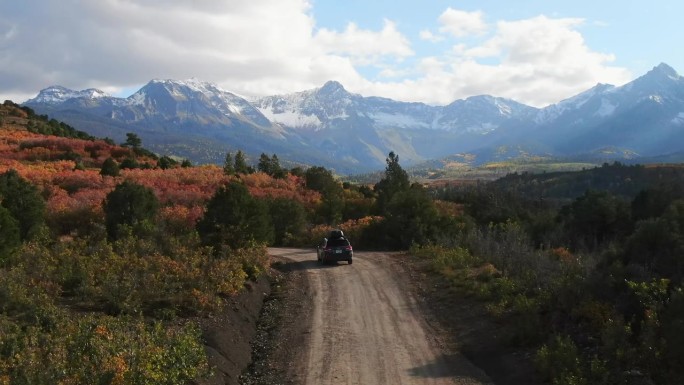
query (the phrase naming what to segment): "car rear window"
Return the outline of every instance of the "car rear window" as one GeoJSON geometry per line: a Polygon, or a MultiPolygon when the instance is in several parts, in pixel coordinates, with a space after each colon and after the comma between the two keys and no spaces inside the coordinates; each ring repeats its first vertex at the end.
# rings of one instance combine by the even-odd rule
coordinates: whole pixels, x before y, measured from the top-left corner
{"type": "Polygon", "coordinates": [[[327,243],[327,247],[332,247],[349,246],[350,244],[348,240],[343,238],[339,238],[337,239],[329,239],[327,243]]]}

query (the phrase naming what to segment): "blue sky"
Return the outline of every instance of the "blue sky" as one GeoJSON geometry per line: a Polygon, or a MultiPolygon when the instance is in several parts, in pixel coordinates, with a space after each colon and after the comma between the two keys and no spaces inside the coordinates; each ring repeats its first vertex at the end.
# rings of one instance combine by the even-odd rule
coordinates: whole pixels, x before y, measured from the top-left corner
{"type": "Polygon", "coordinates": [[[319,26],[341,30],[351,21],[365,29],[380,29],[385,19],[394,20],[403,34],[412,38],[417,56],[434,55],[448,48],[449,43],[431,44],[416,38],[423,29],[438,29],[437,17],[449,7],[470,12],[482,11],[486,22],[493,23],[502,20],[520,20],[542,15],[554,18],[580,18],[586,20],[577,30],[582,34],[588,46],[596,51],[616,55],[613,64],[625,67],[638,76],[660,63],[664,62],[684,73],[684,50],[678,48],[684,40],[684,2],[673,0],[638,1],[596,0],[591,1],[583,0],[564,1],[544,0],[527,0],[513,1],[507,0],[453,1],[439,0],[421,1],[399,0],[380,0],[374,1],[350,0],[343,1],[313,1],[313,13],[319,26]]]}
{"type": "Polygon", "coordinates": [[[548,0],[413,1],[403,0],[196,0],[25,0],[21,1],[0,1],[0,98],[22,102],[49,85],[60,85],[74,89],[98,88],[117,96],[128,96],[150,80],[199,78],[246,97],[294,92],[321,86],[326,80],[337,80],[353,93],[440,105],[482,93],[504,97],[541,107],[575,95],[598,83],[625,84],[663,61],[682,73],[684,66],[682,17],[684,1],[548,0]]]}

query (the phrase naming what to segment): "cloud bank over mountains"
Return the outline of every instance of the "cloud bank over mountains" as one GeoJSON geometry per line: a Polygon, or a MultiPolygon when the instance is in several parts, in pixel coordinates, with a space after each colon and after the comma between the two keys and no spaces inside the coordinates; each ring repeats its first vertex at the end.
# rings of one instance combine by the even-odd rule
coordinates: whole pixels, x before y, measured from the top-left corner
{"type": "Polygon", "coordinates": [[[628,70],[613,65],[612,53],[595,51],[587,45],[581,31],[586,20],[578,18],[556,18],[542,15],[520,20],[492,20],[482,11],[471,12],[450,8],[434,16],[434,23],[414,36],[403,32],[401,23],[386,18],[379,29],[365,29],[350,21],[340,30],[317,25],[313,12],[314,2],[303,0],[162,1],[156,0],[47,0],[25,0],[0,4],[0,97],[24,101],[48,85],[60,84],[77,89],[96,87],[113,94],[131,93],[151,78],[201,78],[246,96],[270,95],[315,87],[329,80],[341,81],[350,91],[367,96],[381,96],[398,100],[442,104],[473,95],[488,94],[509,98],[538,107],[554,103],[599,83],[624,84],[633,77],[628,70]],[[419,49],[418,44],[439,45],[445,49],[419,49]]]}

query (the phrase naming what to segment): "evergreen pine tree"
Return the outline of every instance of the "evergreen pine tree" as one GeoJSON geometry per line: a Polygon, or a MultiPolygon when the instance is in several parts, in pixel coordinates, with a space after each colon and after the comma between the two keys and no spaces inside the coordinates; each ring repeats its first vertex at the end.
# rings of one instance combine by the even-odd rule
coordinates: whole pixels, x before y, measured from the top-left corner
{"type": "Polygon", "coordinates": [[[273,239],[273,229],[267,207],[263,202],[252,197],[245,185],[239,182],[232,182],[227,185],[219,188],[213,197],[209,201],[204,215],[197,225],[198,232],[204,244],[214,247],[217,251],[226,246],[234,249],[248,246],[251,241],[271,243],[273,239]]]}
{"type": "Polygon", "coordinates": [[[109,157],[103,163],[100,171],[100,175],[106,176],[110,176],[114,177],[119,175],[120,171],[119,166],[115,160],[113,158],[109,157]]]}
{"type": "Polygon", "coordinates": [[[410,182],[407,174],[399,164],[399,156],[392,152],[390,152],[388,157],[386,160],[387,165],[385,171],[385,177],[375,185],[374,189],[377,194],[377,199],[376,203],[378,212],[382,215],[386,214],[387,205],[395,194],[406,191],[410,188],[410,182]]]}
{"type": "Polygon", "coordinates": [[[152,221],[158,212],[159,204],[158,200],[151,189],[141,185],[128,181],[124,181],[116,186],[114,190],[107,195],[104,203],[105,221],[108,235],[111,240],[117,239],[118,233],[119,225],[127,225],[133,227],[135,231],[139,225],[143,225],[152,221]]]}
{"type": "Polygon", "coordinates": [[[18,222],[20,238],[24,240],[28,239],[44,222],[46,205],[37,188],[29,182],[23,179],[16,170],[11,169],[0,175],[0,196],[4,197],[0,203],[12,216],[18,222]]]}
{"type": "Polygon", "coordinates": [[[235,168],[233,159],[232,155],[229,151],[226,155],[224,162],[223,171],[225,175],[231,175],[235,174],[235,168]]]}
{"type": "Polygon", "coordinates": [[[235,173],[242,174],[246,174],[250,173],[251,169],[248,165],[244,154],[241,150],[238,150],[235,156],[234,167],[235,173]]]}
{"type": "Polygon", "coordinates": [[[135,149],[140,148],[142,144],[142,141],[138,135],[134,133],[126,133],[127,138],[123,145],[123,146],[127,147],[131,147],[135,149]]]}

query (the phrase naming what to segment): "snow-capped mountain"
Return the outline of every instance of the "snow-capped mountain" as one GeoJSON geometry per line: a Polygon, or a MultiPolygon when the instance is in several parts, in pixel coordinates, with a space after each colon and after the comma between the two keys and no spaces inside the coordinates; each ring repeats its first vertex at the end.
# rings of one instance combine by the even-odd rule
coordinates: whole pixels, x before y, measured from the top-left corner
{"type": "Polygon", "coordinates": [[[678,75],[675,70],[665,64],[660,64],[646,74],[623,86],[599,85],[574,97],[545,108],[538,113],[535,119],[537,127],[529,133],[552,145],[555,150],[563,153],[592,151],[599,148],[615,146],[633,151],[639,154],[648,156],[682,150],[684,139],[684,126],[679,118],[684,110],[684,78],[678,75]]]}
{"type": "Polygon", "coordinates": [[[118,102],[119,106],[134,109],[141,114],[134,119],[146,118],[152,115],[158,115],[171,119],[190,119],[194,117],[198,119],[206,119],[212,115],[216,121],[222,121],[226,118],[249,122],[263,128],[270,128],[278,132],[278,127],[274,125],[245,99],[222,89],[215,85],[195,79],[190,79],[185,81],[161,80],[153,80],[131,96],[118,102]]]}
{"type": "Polygon", "coordinates": [[[51,86],[41,91],[37,97],[30,100],[34,103],[59,104],[71,99],[75,99],[82,98],[93,99],[112,97],[101,90],[92,88],[80,91],[75,91],[59,86],[51,86]]]}
{"type": "Polygon", "coordinates": [[[289,154],[293,151],[298,152],[303,150],[303,146],[291,146],[298,141],[296,136],[289,136],[281,126],[270,121],[245,99],[209,83],[191,79],[182,81],[166,80],[152,80],[128,98],[119,98],[108,96],[92,97],[88,91],[75,91],[60,87],[50,87],[40,92],[36,98],[28,100],[25,104],[38,112],[47,114],[99,137],[110,137],[118,141],[124,141],[126,132],[136,132],[143,140],[143,144],[152,150],[160,153],[187,157],[196,162],[220,162],[228,151],[242,150],[257,154],[261,152],[289,154]]]}
{"type": "Polygon", "coordinates": [[[342,120],[348,119],[357,107],[357,102],[362,96],[348,93],[339,82],[329,81],[322,87],[317,89],[304,91],[286,95],[279,95],[255,99],[253,102],[257,109],[272,121],[291,128],[316,131],[324,128],[336,119],[342,120]]]}
{"type": "Polygon", "coordinates": [[[266,116],[273,121],[294,129],[317,131],[335,129],[338,124],[346,125],[353,120],[359,120],[377,129],[431,129],[455,132],[487,132],[497,128],[504,121],[530,115],[535,109],[511,100],[484,95],[456,101],[446,106],[432,106],[421,103],[401,102],[379,97],[365,97],[347,92],[339,82],[329,81],[321,88],[285,95],[270,96],[253,100],[254,105],[266,116]]]}
{"type": "Polygon", "coordinates": [[[498,129],[503,122],[530,116],[536,109],[510,100],[488,96],[479,96],[457,101],[447,106],[432,106],[422,103],[401,102],[379,97],[367,97],[347,92],[339,82],[330,81],[320,88],[284,95],[271,96],[255,99],[252,103],[269,119],[295,132],[305,133],[309,142],[316,148],[324,150],[326,154],[357,164],[368,164],[381,167],[389,151],[401,152],[403,160],[409,163],[422,161],[434,155],[448,154],[459,149],[460,142],[455,139],[466,136],[483,135],[498,129]],[[439,137],[446,139],[436,141],[430,140],[439,137]]]}
{"type": "Polygon", "coordinates": [[[612,153],[652,157],[680,151],[684,142],[684,79],[666,64],[660,64],[638,79],[619,87],[602,83],[575,96],[541,109],[530,107],[512,100],[485,95],[471,97],[443,106],[401,102],[379,97],[366,97],[348,92],[339,82],[331,81],[316,89],[248,100],[212,84],[193,79],[183,81],[153,80],[128,98],[116,98],[94,89],[75,91],[57,86],[47,88],[25,104],[40,113],[46,113],[94,135],[123,140],[126,132],[138,132],[145,146],[160,153],[189,157],[196,162],[221,162],[226,152],[241,149],[255,157],[262,153],[277,153],[281,160],[328,166],[340,172],[362,172],[382,168],[389,150],[400,154],[404,165],[454,154],[474,154],[475,162],[480,163],[499,157],[513,157],[517,154],[561,156],[605,153],[609,147],[612,153]]]}

